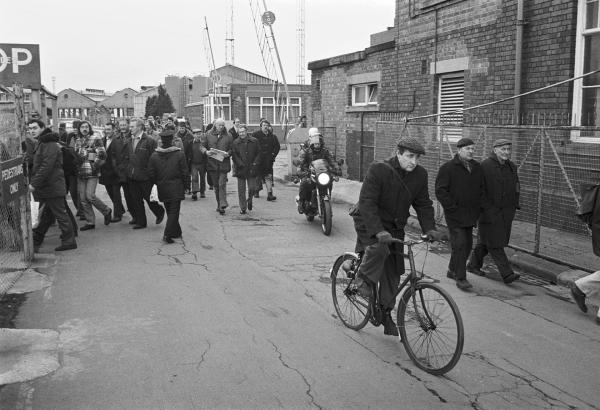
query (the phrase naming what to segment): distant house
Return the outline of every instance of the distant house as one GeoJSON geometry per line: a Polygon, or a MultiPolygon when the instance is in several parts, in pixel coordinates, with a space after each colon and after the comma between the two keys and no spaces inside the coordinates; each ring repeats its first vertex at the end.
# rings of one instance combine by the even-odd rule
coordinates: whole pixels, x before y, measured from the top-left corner
{"type": "Polygon", "coordinates": [[[138,118],[145,116],[146,111],[146,103],[148,99],[153,96],[158,96],[158,86],[154,87],[148,88],[138,93],[134,97],[134,108],[133,115],[138,118]]]}
{"type": "Polygon", "coordinates": [[[127,87],[115,93],[111,96],[101,101],[99,105],[110,112],[114,118],[130,117],[134,117],[134,98],[138,93],[137,91],[131,88],[127,87]]]}

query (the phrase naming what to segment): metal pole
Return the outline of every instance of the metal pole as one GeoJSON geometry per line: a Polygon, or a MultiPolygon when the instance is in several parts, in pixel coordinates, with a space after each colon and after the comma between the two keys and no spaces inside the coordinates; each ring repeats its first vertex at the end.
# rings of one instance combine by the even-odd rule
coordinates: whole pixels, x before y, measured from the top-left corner
{"type": "MultiPolygon", "coordinates": [[[[288,116],[290,108],[290,96],[288,87],[280,57],[277,46],[272,25],[268,25],[273,43],[279,67],[284,85],[286,96],[286,112],[285,123],[288,124],[288,116]]],[[[264,9],[267,10],[266,0],[263,0],[264,9]]]]}
{"type": "Polygon", "coordinates": [[[535,235],[534,254],[539,254],[540,246],[540,238],[542,219],[543,191],[544,169],[545,136],[543,131],[541,131],[542,134],[540,140],[539,168],[538,177],[537,203],[536,216],[535,235]]]}
{"type": "MultiPolygon", "coordinates": [[[[213,89],[213,104],[218,103],[219,117],[223,117],[223,110],[221,98],[217,97],[216,90],[216,85],[215,81],[216,75],[212,75],[213,89]]],[[[217,69],[214,62],[214,56],[207,23],[207,19],[205,15],[205,27],[209,49],[210,55],[210,60],[213,72],[217,69]]]]}

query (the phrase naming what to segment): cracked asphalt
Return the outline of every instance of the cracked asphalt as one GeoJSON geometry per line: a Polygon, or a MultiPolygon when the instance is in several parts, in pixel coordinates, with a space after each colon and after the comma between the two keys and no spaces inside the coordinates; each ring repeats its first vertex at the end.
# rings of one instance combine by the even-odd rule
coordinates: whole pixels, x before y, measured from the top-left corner
{"type": "MultiPolygon", "coordinates": [[[[276,183],[277,202],[266,202],[264,191],[249,214],[240,216],[233,177],[229,183],[230,207],[224,217],[215,212],[213,192],[195,203],[188,199],[182,205],[183,238],[170,246],[161,242],[163,225],[133,232],[126,221],[79,234],[79,250],[61,254],[57,264],[45,273],[52,282],[51,288],[28,294],[15,321],[16,328],[49,328],[59,332],[59,370],[34,380],[5,386],[0,392],[0,409],[185,409],[208,408],[388,408],[401,409],[458,408],[491,409],[524,408],[599,408],[600,328],[567,301],[553,297],[541,286],[522,282],[507,286],[496,280],[472,276],[473,292],[461,293],[445,275],[448,255],[443,246],[430,250],[424,265],[425,249],[418,251],[417,265],[449,291],[461,310],[466,332],[464,352],[456,368],[441,378],[416,369],[397,340],[370,325],[358,332],[345,328],[336,316],[331,299],[329,269],[339,254],[353,249],[354,235],[346,204],[334,204],[334,227],[331,237],[324,237],[317,222],[310,223],[295,211],[294,199],[298,186],[276,183]]],[[[49,252],[59,240],[54,229],[41,250],[49,252]]]]}

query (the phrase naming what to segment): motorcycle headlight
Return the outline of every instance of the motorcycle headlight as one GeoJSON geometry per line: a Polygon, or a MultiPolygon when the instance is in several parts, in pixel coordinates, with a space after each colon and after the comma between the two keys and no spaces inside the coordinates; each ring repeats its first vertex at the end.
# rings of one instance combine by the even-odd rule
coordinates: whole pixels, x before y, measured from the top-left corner
{"type": "Polygon", "coordinates": [[[330,182],[330,177],[328,173],[322,173],[318,175],[317,179],[319,184],[324,185],[328,185],[330,182]]]}

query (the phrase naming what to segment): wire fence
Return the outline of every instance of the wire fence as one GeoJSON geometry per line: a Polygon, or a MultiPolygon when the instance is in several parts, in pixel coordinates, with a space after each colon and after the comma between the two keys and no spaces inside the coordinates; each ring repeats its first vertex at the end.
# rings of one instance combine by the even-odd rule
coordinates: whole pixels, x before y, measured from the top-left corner
{"type": "MultiPolygon", "coordinates": [[[[29,203],[22,197],[17,197],[12,200],[3,200],[0,192],[0,298],[9,289],[20,276],[23,270],[27,268],[29,262],[24,249],[24,236],[31,227],[25,222],[23,208],[29,203]]],[[[21,159],[21,131],[23,127],[22,115],[23,111],[19,109],[19,98],[14,101],[4,101],[0,103],[0,163],[5,164],[12,159],[21,159]]]]}
{"type": "MultiPolygon", "coordinates": [[[[552,260],[585,270],[597,270],[599,262],[592,252],[590,230],[574,215],[580,200],[580,187],[584,184],[597,183],[600,179],[600,128],[589,128],[558,126],[509,126],[419,123],[392,121],[378,121],[376,126],[375,149],[375,160],[381,160],[389,156],[395,146],[395,139],[407,135],[419,138],[424,143],[427,153],[419,162],[428,170],[430,194],[433,200],[436,175],[441,165],[452,158],[456,152],[456,141],[462,137],[471,138],[476,144],[476,159],[480,161],[488,157],[492,150],[493,141],[500,138],[510,139],[513,143],[512,159],[518,167],[521,188],[520,205],[513,226],[510,246],[552,260]]],[[[444,225],[443,212],[440,205],[436,203],[437,222],[444,225]]]]}

